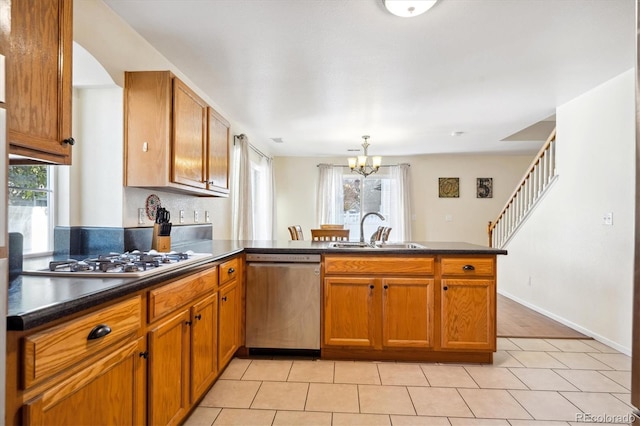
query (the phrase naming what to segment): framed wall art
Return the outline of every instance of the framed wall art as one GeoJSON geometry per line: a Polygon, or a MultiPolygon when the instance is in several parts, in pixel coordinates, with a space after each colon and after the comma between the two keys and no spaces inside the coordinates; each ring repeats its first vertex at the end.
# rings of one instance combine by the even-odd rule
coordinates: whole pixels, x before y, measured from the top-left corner
{"type": "Polygon", "coordinates": [[[477,198],[493,198],[493,182],[492,178],[477,178],[477,186],[476,184],[477,192],[477,198]]]}
{"type": "Polygon", "coordinates": [[[439,177],[439,198],[459,198],[459,178],[445,177],[439,177]]]}

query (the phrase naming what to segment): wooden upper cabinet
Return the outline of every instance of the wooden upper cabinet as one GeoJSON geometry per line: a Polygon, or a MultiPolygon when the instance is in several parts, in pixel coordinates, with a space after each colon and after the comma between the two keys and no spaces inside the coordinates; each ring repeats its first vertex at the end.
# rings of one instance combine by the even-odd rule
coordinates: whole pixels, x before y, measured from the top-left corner
{"type": "Polygon", "coordinates": [[[7,118],[9,151],[13,163],[36,161],[57,164],[71,164],[71,146],[75,142],[71,136],[72,68],[72,0],[13,0],[11,4],[11,32],[6,70],[7,75],[6,84],[7,99],[9,100],[7,118]]]}
{"type": "Polygon", "coordinates": [[[206,189],[207,183],[205,177],[206,152],[207,104],[183,83],[174,77],[173,92],[173,127],[172,150],[172,181],[178,183],[199,188],[206,189]]]}
{"type": "Polygon", "coordinates": [[[229,175],[228,171],[229,163],[229,149],[230,127],[229,122],[213,109],[214,108],[208,107],[208,133],[207,154],[208,158],[207,179],[208,189],[218,193],[224,195],[229,193],[229,175]]]}
{"type": "Polygon", "coordinates": [[[152,188],[204,196],[228,196],[228,155],[229,123],[209,106],[191,89],[169,71],[125,72],[125,172],[124,181],[126,186],[152,188]]]}

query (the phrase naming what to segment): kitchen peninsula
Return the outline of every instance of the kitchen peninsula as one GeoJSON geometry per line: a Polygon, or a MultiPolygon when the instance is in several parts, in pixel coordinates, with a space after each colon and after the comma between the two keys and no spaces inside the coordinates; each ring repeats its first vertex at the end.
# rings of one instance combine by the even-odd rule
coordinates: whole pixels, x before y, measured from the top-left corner
{"type": "Polygon", "coordinates": [[[211,256],[185,267],[144,278],[64,278],[21,275],[11,283],[9,296],[7,373],[7,424],[53,424],[104,415],[119,423],[172,424],[185,419],[235,354],[246,354],[245,343],[245,253],[286,253],[322,255],[321,357],[337,359],[384,359],[490,363],[496,347],[496,256],[507,251],[462,243],[419,243],[422,248],[331,248],[329,243],[302,241],[212,241],[211,256]]]}

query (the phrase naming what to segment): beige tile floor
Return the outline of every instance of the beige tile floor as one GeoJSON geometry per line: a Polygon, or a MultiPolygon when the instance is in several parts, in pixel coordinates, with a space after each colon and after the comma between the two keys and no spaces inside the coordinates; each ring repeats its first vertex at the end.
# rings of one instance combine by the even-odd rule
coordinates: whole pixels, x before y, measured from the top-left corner
{"type": "Polygon", "coordinates": [[[628,424],[632,421],[630,399],[630,358],[596,341],[590,340],[499,338],[493,365],[447,364],[271,359],[234,359],[186,422],[186,426],[207,425],[368,425],[539,426],[599,424],[628,424]]]}

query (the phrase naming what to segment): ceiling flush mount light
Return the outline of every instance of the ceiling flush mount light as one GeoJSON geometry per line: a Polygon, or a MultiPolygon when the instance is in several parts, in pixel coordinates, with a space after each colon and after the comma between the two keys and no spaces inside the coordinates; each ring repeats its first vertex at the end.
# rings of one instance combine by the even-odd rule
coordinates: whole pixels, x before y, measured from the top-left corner
{"type": "Polygon", "coordinates": [[[435,5],[438,0],[383,0],[383,3],[388,11],[393,14],[400,17],[414,17],[424,13],[435,5]]]}
{"type": "Polygon", "coordinates": [[[351,170],[364,176],[365,178],[370,175],[377,172],[381,165],[382,157],[378,156],[373,156],[370,164],[368,154],[368,149],[369,145],[368,140],[370,137],[369,135],[362,136],[364,142],[362,146],[364,150],[364,155],[359,156],[356,158],[348,158],[349,168],[350,166],[351,170]]]}

